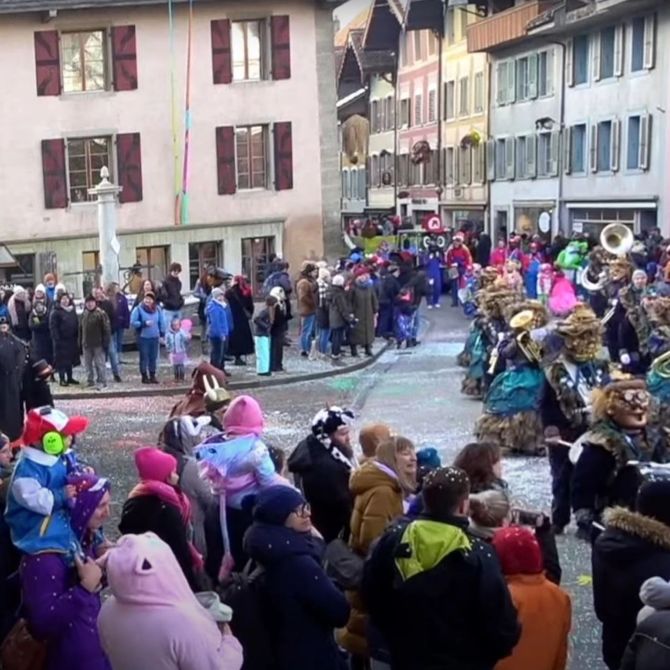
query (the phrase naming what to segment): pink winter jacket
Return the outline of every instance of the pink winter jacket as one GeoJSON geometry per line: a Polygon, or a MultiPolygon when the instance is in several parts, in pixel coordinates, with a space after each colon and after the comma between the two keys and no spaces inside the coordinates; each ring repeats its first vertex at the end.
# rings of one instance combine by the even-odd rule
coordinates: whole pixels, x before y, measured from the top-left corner
{"type": "Polygon", "coordinates": [[[106,567],[109,585],[113,595],[103,604],[98,620],[98,628],[102,645],[114,670],[234,670],[240,670],[243,659],[241,646],[233,635],[222,635],[217,625],[195,598],[170,548],[153,533],[141,535],[126,535],[121,538],[115,548],[109,552],[106,567]]]}

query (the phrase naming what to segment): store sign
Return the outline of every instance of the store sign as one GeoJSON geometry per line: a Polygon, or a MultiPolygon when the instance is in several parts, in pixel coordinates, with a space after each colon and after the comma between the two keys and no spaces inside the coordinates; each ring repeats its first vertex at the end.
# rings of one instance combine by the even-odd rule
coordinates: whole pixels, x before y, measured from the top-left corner
{"type": "Polygon", "coordinates": [[[547,212],[542,212],[538,218],[538,226],[539,230],[543,233],[549,233],[551,229],[551,215],[547,212]]]}
{"type": "Polygon", "coordinates": [[[440,216],[436,215],[432,215],[426,219],[425,224],[425,229],[429,232],[438,232],[442,230],[442,224],[440,216]]]}
{"type": "Polygon", "coordinates": [[[573,221],[572,226],[572,231],[576,233],[582,233],[583,231],[583,222],[579,221],[573,221]]]}

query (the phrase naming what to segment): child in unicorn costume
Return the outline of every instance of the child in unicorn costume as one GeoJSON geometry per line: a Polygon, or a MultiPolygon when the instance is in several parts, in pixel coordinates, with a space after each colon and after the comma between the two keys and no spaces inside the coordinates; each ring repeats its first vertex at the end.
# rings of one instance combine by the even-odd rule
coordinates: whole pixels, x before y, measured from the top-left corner
{"type": "Polygon", "coordinates": [[[262,489],[276,485],[291,485],[277,473],[268,449],[260,438],[264,428],[264,417],[259,403],[251,396],[243,395],[234,399],[223,418],[223,432],[209,437],[195,449],[195,456],[200,465],[202,476],[209,480],[215,493],[219,496],[219,517],[223,542],[223,557],[219,571],[219,579],[223,580],[229,575],[235,565],[241,569],[244,565],[244,553],[242,549],[242,538],[251,521],[251,508],[256,497],[262,489]]]}

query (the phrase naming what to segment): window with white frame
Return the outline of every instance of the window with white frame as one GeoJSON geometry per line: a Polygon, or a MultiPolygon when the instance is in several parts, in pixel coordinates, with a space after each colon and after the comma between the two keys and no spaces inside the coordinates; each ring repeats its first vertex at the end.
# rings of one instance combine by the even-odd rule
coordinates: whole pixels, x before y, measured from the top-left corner
{"type": "Polygon", "coordinates": [[[523,57],[516,60],[516,100],[521,101],[529,99],[530,95],[530,90],[529,57],[523,57]]]}
{"type": "Polygon", "coordinates": [[[539,52],[537,62],[538,67],[537,88],[537,92],[540,97],[551,96],[554,92],[554,49],[539,52]]]}
{"type": "Polygon", "coordinates": [[[62,32],[60,36],[62,59],[63,92],[68,93],[88,91],[99,91],[107,89],[108,53],[106,34],[105,30],[88,30],[90,31],[62,32]]]}
{"type": "Polygon", "coordinates": [[[400,127],[409,127],[410,123],[410,98],[403,98],[400,102],[400,127]]]}
{"type": "Polygon", "coordinates": [[[470,108],[469,95],[469,77],[466,76],[461,78],[459,82],[459,116],[468,116],[470,108]]]}
{"type": "Polygon", "coordinates": [[[454,161],[455,151],[454,147],[448,147],[446,150],[445,166],[446,182],[449,185],[453,185],[455,180],[454,169],[454,161]]]}
{"type": "Polygon", "coordinates": [[[631,25],[631,72],[637,72],[652,69],[655,64],[656,36],[656,18],[654,14],[646,17],[637,17],[632,20],[631,25]]]}
{"type": "Polygon", "coordinates": [[[570,171],[574,174],[582,174],[586,172],[586,159],[587,153],[586,149],[587,139],[587,128],[586,124],[575,124],[570,131],[570,164],[569,162],[570,171]]]}
{"type": "Polygon", "coordinates": [[[452,80],[447,82],[446,87],[445,105],[446,111],[446,119],[449,120],[455,118],[455,81],[452,80]]]}
{"type": "Polygon", "coordinates": [[[620,76],[623,72],[623,26],[619,25],[617,26],[609,26],[595,33],[594,37],[595,41],[594,52],[594,77],[596,81],[620,76]]]}
{"type": "Polygon", "coordinates": [[[373,155],[371,159],[371,163],[370,186],[373,188],[377,188],[380,184],[380,160],[378,155],[373,155]]]}
{"type": "Polygon", "coordinates": [[[506,179],[507,173],[506,151],[507,143],[507,138],[498,138],[495,143],[495,179],[498,180],[506,179]]]}
{"type": "Polygon", "coordinates": [[[604,120],[594,125],[592,132],[594,136],[591,143],[594,154],[594,159],[593,172],[609,172],[613,169],[615,149],[615,126],[613,120],[604,120]]]}
{"type": "Polygon", "coordinates": [[[416,126],[423,124],[423,105],[422,94],[417,94],[414,98],[414,121],[413,125],[416,126]]]}
{"type": "Polygon", "coordinates": [[[626,165],[628,170],[645,170],[649,168],[650,149],[651,139],[651,116],[647,114],[629,115],[627,127],[627,152],[626,165]]]}
{"type": "Polygon", "coordinates": [[[560,131],[556,131],[540,133],[537,138],[537,175],[545,177],[558,176],[558,157],[560,146],[560,131]]]}
{"type": "Polygon", "coordinates": [[[428,94],[428,122],[431,123],[437,121],[437,92],[435,89],[431,89],[428,94]]]}
{"type": "Polygon", "coordinates": [[[498,105],[512,104],[515,100],[515,61],[510,60],[508,61],[503,61],[497,64],[496,73],[496,87],[497,89],[496,98],[498,105]]]}
{"type": "Polygon", "coordinates": [[[572,56],[573,60],[572,69],[572,73],[568,73],[572,78],[573,85],[580,85],[588,82],[589,72],[589,35],[581,35],[574,38],[572,45],[572,56]]]}
{"type": "MultiPolygon", "coordinates": [[[[67,156],[68,178],[71,203],[83,202],[94,200],[95,196],[89,195],[89,190],[98,184],[100,179],[100,171],[103,166],[107,166],[112,171],[112,138],[108,136],[101,137],[73,138],[67,140],[67,156]]],[[[109,179],[113,179],[112,174],[109,179]]]]}
{"type": "Polygon", "coordinates": [[[474,113],[480,113],[484,111],[484,72],[479,72],[475,74],[474,81],[474,113]]]}
{"type": "Polygon", "coordinates": [[[233,21],[231,25],[231,41],[233,76],[234,81],[251,81],[263,79],[263,64],[264,20],[244,20],[242,21],[233,21]]]}
{"type": "Polygon", "coordinates": [[[527,158],[527,148],[528,138],[525,136],[520,136],[516,138],[516,179],[522,179],[526,178],[527,158]]]}
{"type": "Polygon", "coordinates": [[[367,176],[367,171],[365,167],[359,167],[357,172],[358,190],[359,199],[365,200],[366,189],[367,181],[366,182],[367,176]]]}
{"type": "Polygon", "coordinates": [[[395,119],[394,100],[392,96],[387,96],[384,101],[384,129],[388,131],[394,129],[395,119]]]}
{"type": "Polygon", "coordinates": [[[269,127],[265,125],[256,125],[254,126],[239,126],[235,128],[236,148],[237,184],[238,190],[259,189],[267,189],[269,173],[268,166],[268,141],[269,127]]]}

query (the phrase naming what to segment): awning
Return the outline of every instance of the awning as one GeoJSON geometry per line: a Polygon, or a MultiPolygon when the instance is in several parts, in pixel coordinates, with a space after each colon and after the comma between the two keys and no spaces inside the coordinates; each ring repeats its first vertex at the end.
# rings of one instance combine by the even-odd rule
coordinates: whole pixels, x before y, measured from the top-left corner
{"type": "Polygon", "coordinates": [[[13,268],[20,267],[20,265],[11,253],[8,248],[4,244],[0,243],[0,268],[13,268]]]}
{"type": "Polygon", "coordinates": [[[566,202],[566,208],[569,209],[657,209],[658,205],[656,201],[618,201],[598,202],[586,201],[584,202],[566,202]]]}

